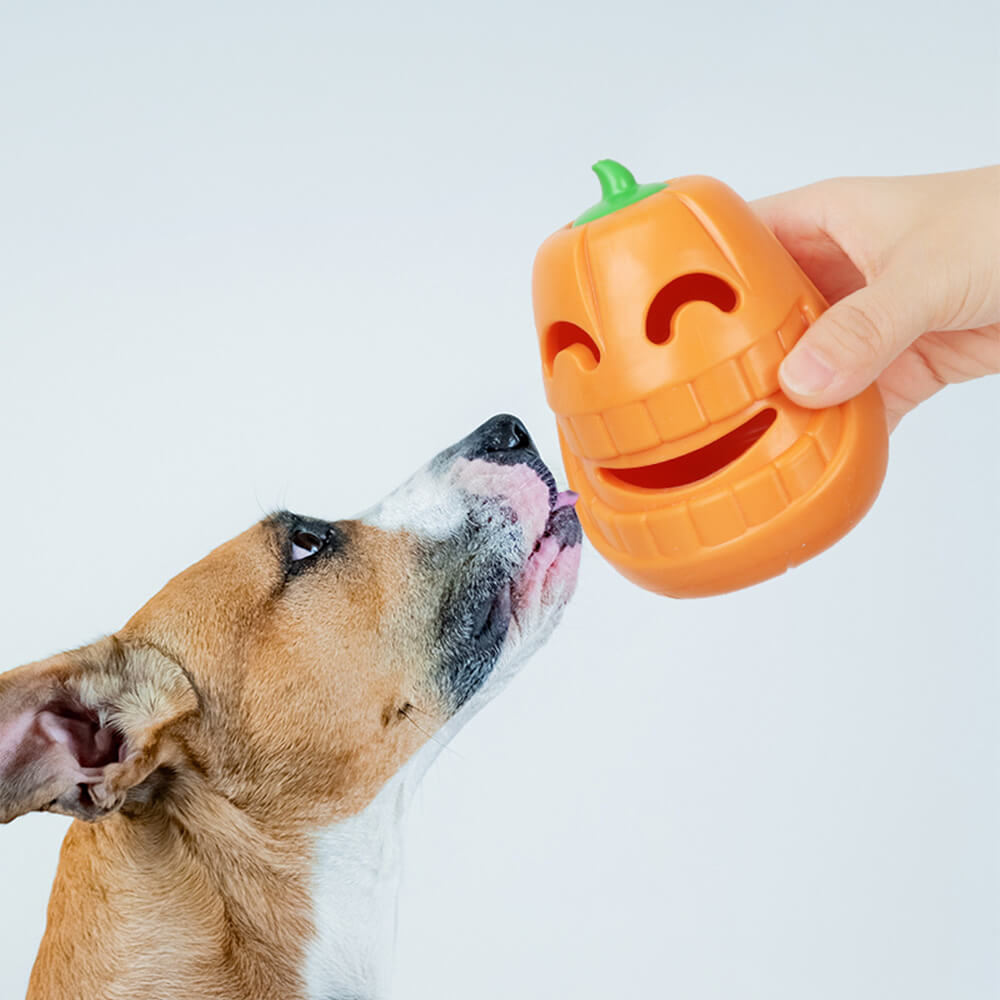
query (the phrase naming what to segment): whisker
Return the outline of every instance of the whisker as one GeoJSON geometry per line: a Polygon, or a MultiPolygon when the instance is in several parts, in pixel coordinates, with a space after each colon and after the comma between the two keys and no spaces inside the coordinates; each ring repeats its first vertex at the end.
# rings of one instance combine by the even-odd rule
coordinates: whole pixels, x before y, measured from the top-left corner
{"type": "Polygon", "coordinates": [[[422,714],[430,717],[432,713],[431,713],[412,702],[408,702],[406,707],[414,709],[422,714]]]}
{"type": "MultiPolygon", "coordinates": [[[[410,708],[417,708],[411,703],[400,710],[401,714],[409,721],[424,735],[431,741],[435,743],[444,750],[449,751],[461,760],[462,756],[455,751],[450,745],[437,739],[435,735],[422,727],[407,713],[410,708]]],[[[424,710],[417,709],[419,712],[424,710]]],[[[431,713],[424,713],[428,715],[431,713]]]]}

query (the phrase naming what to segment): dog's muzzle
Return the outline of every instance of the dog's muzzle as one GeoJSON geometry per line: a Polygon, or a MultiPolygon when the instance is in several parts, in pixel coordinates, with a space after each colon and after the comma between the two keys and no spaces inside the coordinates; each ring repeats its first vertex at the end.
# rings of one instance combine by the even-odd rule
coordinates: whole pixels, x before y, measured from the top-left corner
{"type": "Polygon", "coordinates": [[[456,445],[454,454],[471,460],[478,459],[500,465],[522,465],[535,472],[549,491],[549,516],[542,537],[555,537],[563,546],[574,546],[582,540],[581,528],[574,509],[576,494],[572,491],[559,492],[553,475],[541,458],[536,446],[523,422],[514,415],[500,414],[487,421],[456,445]]]}
{"type": "Polygon", "coordinates": [[[443,680],[454,704],[461,705],[483,684],[501,658],[517,658],[517,651],[540,642],[555,624],[555,618],[572,593],[579,561],[581,530],[574,508],[576,496],[572,491],[560,492],[523,422],[510,414],[502,414],[491,418],[432,462],[462,498],[463,524],[443,548],[451,576],[442,603],[443,680]]]}

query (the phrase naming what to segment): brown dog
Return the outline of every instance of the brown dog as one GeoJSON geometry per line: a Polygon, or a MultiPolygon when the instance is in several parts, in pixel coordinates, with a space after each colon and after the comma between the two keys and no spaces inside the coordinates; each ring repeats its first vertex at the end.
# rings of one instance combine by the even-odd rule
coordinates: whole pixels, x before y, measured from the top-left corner
{"type": "Polygon", "coordinates": [[[570,494],[559,494],[523,425],[512,416],[496,417],[438,457],[378,506],[356,520],[330,522],[281,512],[263,520],[173,579],[118,632],[89,646],[0,675],[0,822],[35,809],[77,816],[64,841],[45,934],[28,989],[32,1000],[246,1000],[364,998],[385,995],[395,913],[400,819],[410,792],[439,748],[549,634],[575,583],[581,536],[570,494]]]}

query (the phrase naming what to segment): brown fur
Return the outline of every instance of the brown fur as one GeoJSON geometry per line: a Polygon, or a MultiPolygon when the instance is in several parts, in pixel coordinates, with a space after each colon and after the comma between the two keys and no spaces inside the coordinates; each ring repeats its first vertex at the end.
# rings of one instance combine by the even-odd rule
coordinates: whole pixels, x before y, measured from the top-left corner
{"type": "MultiPolygon", "coordinates": [[[[0,703],[7,714],[63,691],[87,708],[104,710],[126,737],[124,761],[108,765],[92,793],[97,824],[75,822],[65,839],[48,913],[48,926],[31,979],[28,1000],[202,1000],[291,1000],[303,996],[303,956],[312,929],[307,885],[310,862],[309,828],[358,813],[447,716],[427,678],[427,618],[412,612],[425,599],[409,538],[355,522],[341,523],[352,558],[330,560],[285,584],[275,526],[263,521],[173,579],[110,640],[0,676],[0,703]]],[[[0,819],[41,806],[19,781],[5,781],[0,794],[0,819]]]]}

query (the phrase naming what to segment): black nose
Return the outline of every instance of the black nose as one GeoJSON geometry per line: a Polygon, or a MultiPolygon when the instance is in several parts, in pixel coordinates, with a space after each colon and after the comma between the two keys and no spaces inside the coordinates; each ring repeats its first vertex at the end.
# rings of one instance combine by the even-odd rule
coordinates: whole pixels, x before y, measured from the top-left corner
{"type": "Polygon", "coordinates": [[[503,461],[515,458],[521,453],[529,452],[537,454],[537,449],[525,425],[515,416],[508,414],[500,414],[487,421],[469,435],[463,443],[466,447],[462,449],[469,458],[492,458],[496,461],[503,461]]]}

